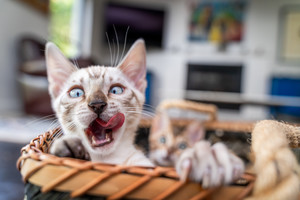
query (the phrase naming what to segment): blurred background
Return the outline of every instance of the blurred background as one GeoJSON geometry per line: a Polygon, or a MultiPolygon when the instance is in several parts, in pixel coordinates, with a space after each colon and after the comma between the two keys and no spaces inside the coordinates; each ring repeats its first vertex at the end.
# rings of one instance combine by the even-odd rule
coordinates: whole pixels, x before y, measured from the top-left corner
{"type": "MultiPolygon", "coordinates": [[[[164,99],[177,98],[216,104],[219,108],[219,120],[256,121],[262,119],[276,119],[296,123],[300,121],[300,0],[129,0],[1,0],[0,5],[0,140],[0,150],[7,149],[14,155],[2,153],[2,157],[11,165],[19,155],[19,148],[51,124],[50,118],[41,118],[52,114],[47,88],[44,54],[45,42],[50,41],[56,43],[69,58],[83,67],[93,64],[112,65],[120,58],[123,49],[127,50],[134,41],[140,37],[144,38],[147,46],[147,77],[149,86],[146,92],[146,103],[155,107],[164,99]]],[[[0,188],[0,199],[19,199],[23,192],[21,179],[17,172],[11,172],[18,175],[11,178],[6,171],[0,170],[0,174],[9,184],[0,188]],[[19,188],[14,192],[9,192],[12,187],[19,188]],[[10,181],[15,178],[17,182],[10,181]]]]}

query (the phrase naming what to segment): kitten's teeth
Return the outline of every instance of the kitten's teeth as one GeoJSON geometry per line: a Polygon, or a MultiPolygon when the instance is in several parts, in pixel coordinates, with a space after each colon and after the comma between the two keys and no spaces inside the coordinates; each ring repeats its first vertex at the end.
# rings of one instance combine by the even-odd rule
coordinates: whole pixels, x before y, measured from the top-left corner
{"type": "Polygon", "coordinates": [[[110,136],[109,138],[109,133],[106,133],[105,137],[107,138],[105,138],[106,142],[110,142],[111,140],[110,136]]]}
{"type": "Polygon", "coordinates": [[[96,143],[95,138],[96,140],[95,136],[92,136],[92,145],[96,145],[96,143]]]}

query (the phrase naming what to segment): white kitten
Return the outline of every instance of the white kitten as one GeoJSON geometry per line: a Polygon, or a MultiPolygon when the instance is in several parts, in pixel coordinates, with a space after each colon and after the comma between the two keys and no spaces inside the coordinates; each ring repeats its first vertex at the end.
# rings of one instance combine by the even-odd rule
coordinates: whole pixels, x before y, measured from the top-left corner
{"type": "Polygon", "coordinates": [[[147,83],[145,78],[146,70],[146,52],[143,40],[138,40],[132,47],[119,65],[115,67],[94,66],[82,69],[76,68],[72,63],[68,61],[54,44],[48,43],[46,47],[46,57],[49,86],[49,90],[52,100],[52,106],[56,114],[64,133],[62,137],[55,140],[49,152],[58,156],[66,156],[114,164],[135,165],[152,166],[152,164],[144,155],[141,151],[137,150],[133,144],[136,130],[140,120],[140,115],[145,98],[144,94],[147,83]]]}

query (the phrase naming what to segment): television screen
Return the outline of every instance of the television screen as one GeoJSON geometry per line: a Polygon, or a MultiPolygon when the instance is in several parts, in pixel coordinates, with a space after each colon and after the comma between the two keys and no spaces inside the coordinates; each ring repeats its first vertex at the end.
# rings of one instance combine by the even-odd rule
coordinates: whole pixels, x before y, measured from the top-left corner
{"type": "MultiPolygon", "coordinates": [[[[110,42],[111,44],[113,39],[116,43],[116,34],[114,28],[115,28],[118,36],[118,40],[119,44],[124,44],[126,39],[127,45],[131,45],[136,39],[141,38],[145,40],[148,47],[162,48],[165,11],[161,9],[144,8],[131,5],[115,3],[108,3],[106,6],[104,20],[105,31],[109,37],[110,42]],[[127,30],[128,29],[127,37],[125,38],[127,30]]],[[[105,34],[104,40],[108,44],[108,40],[105,34]]]]}

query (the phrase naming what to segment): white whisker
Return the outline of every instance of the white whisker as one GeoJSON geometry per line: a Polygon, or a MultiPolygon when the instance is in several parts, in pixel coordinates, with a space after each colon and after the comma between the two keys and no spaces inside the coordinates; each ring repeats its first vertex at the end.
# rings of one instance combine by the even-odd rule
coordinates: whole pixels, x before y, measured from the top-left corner
{"type": "Polygon", "coordinates": [[[78,69],[80,68],[78,62],[76,58],[72,60],[73,65],[78,69]]]}
{"type": "Polygon", "coordinates": [[[127,37],[128,33],[130,27],[128,26],[126,31],[124,44],[122,53],[120,59],[118,63],[120,63],[122,61],[124,54],[126,46],[127,41],[127,37]]]}
{"type": "Polygon", "coordinates": [[[112,59],[113,61],[112,56],[112,51],[109,38],[108,35],[107,31],[106,34],[106,35],[108,42],[108,43],[110,54],[111,61],[110,65],[112,66],[112,59]]]}
{"type": "Polygon", "coordinates": [[[148,108],[151,109],[156,110],[156,107],[153,106],[149,104],[144,104],[144,108],[145,106],[148,110],[148,108]]]}
{"type": "Polygon", "coordinates": [[[119,44],[118,35],[115,27],[113,24],[114,33],[115,31],[115,36],[117,44],[117,51],[115,59],[114,64],[113,66],[117,66],[119,57],[119,44]]]}
{"type": "Polygon", "coordinates": [[[152,118],[156,115],[151,114],[153,113],[141,112],[131,111],[127,111],[124,113],[128,113],[142,115],[152,118]]]}
{"type": "Polygon", "coordinates": [[[112,39],[113,45],[113,60],[112,67],[114,67],[114,63],[116,54],[116,50],[115,43],[114,39],[112,39]]]}
{"type": "Polygon", "coordinates": [[[55,120],[53,120],[49,126],[48,130],[51,130],[60,126],[59,125],[58,119],[55,120]]]}
{"type": "MultiPolygon", "coordinates": [[[[149,112],[155,114],[156,111],[155,111],[154,107],[145,107],[147,108],[143,107],[142,110],[142,111],[149,112]]],[[[137,107],[123,107],[126,109],[132,109],[130,110],[134,109],[138,110],[141,108],[137,107]]]]}
{"type": "Polygon", "coordinates": [[[31,121],[24,125],[28,125],[27,126],[42,122],[48,121],[52,119],[55,119],[56,118],[55,114],[50,114],[52,115],[49,115],[39,118],[36,119],[31,121]]]}
{"type": "Polygon", "coordinates": [[[50,125],[53,121],[57,120],[56,119],[55,115],[50,115],[30,121],[28,123],[24,124],[24,126],[31,129],[33,133],[36,133],[38,135],[46,131],[50,130],[49,124],[50,125]]]}
{"type": "Polygon", "coordinates": [[[56,139],[61,137],[63,134],[62,130],[61,129],[57,132],[56,133],[51,139],[51,141],[46,149],[46,151],[47,153],[49,149],[53,143],[56,139]]]}

